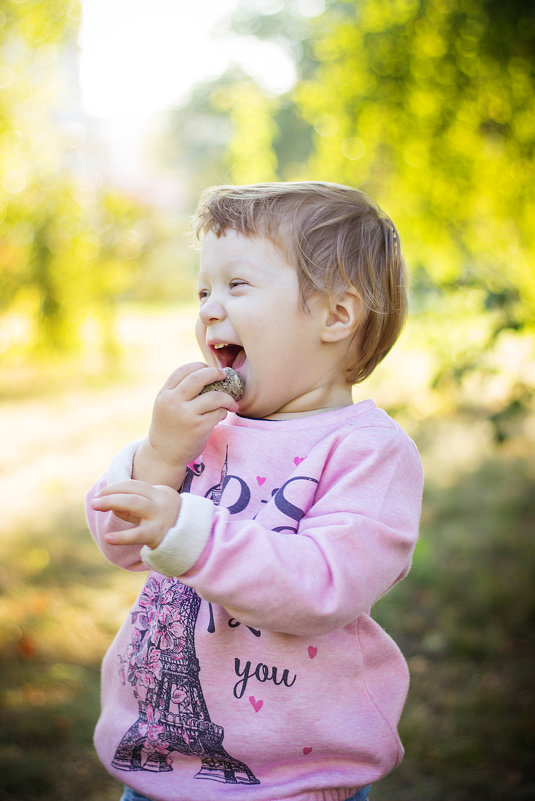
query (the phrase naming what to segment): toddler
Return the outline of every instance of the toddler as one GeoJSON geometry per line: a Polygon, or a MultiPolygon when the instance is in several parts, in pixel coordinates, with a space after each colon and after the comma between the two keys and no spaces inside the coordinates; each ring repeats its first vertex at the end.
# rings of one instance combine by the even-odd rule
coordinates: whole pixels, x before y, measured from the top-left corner
{"type": "Polygon", "coordinates": [[[408,573],[418,530],[422,487],[421,463],[414,444],[393,420],[370,400],[352,401],[352,385],[365,379],[397,340],[406,312],[405,270],[397,232],[388,217],[362,192],[335,183],[302,182],[217,187],[206,192],[199,205],[195,226],[201,242],[197,339],[204,361],[176,368],[157,395],[148,436],[122,450],[86,498],[90,529],[106,558],[125,569],[151,571],[139,596],[103,661],[102,710],[95,734],[96,749],[107,770],[126,785],[122,801],[365,801],[369,786],[393,769],[403,757],[397,727],[408,688],[408,669],[399,649],[369,614],[374,603],[408,573]],[[224,367],[231,367],[244,379],[245,391],[238,403],[226,392],[201,389],[225,377],[224,367]]]}

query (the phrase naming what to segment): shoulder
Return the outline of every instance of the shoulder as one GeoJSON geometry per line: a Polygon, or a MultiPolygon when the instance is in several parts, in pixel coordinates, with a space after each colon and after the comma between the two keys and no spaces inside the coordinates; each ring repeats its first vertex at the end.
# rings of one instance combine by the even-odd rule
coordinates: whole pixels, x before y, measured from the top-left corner
{"type": "Polygon", "coordinates": [[[365,409],[364,413],[356,414],[339,428],[332,440],[328,459],[325,467],[338,471],[346,471],[352,473],[364,471],[390,473],[395,472],[402,477],[405,472],[407,479],[419,483],[423,482],[421,459],[417,448],[414,442],[398,423],[383,410],[373,404],[365,409]]]}
{"type": "Polygon", "coordinates": [[[368,448],[381,450],[385,448],[406,449],[418,455],[416,445],[400,425],[385,411],[372,403],[364,402],[362,410],[358,408],[359,404],[354,406],[355,414],[345,419],[338,429],[336,439],[338,444],[346,448],[368,448]]]}

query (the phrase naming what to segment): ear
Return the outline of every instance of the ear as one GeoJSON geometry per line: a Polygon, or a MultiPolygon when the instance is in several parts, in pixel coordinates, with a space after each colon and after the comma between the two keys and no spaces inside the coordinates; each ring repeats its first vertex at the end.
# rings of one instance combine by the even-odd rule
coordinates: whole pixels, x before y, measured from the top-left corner
{"type": "Polygon", "coordinates": [[[356,293],[348,290],[335,300],[332,300],[326,313],[325,320],[322,331],[322,341],[327,343],[330,342],[340,342],[352,336],[357,328],[361,314],[362,305],[356,293]]]}

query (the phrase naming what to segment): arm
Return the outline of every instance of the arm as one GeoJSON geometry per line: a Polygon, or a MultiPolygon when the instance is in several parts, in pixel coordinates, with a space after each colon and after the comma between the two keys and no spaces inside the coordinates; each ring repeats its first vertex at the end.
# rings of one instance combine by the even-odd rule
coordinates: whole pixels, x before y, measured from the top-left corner
{"type": "Polygon", "coordinates": [[[147,570],[148,566],[140,559],[140,546],[135,544],[125,545],[119,548],[108,543],[107,539],[110,533],[131,529],[132,525],[116,516],[112,511],[100,512],[93,508],[93,500],[107,485],[107,479],[105,475],[90,489],[86,496],[85,504],[87,524],[98,546],[106,558],[114,564],[125,569],[135,571],[147,570]]]}
{"type": "Polygon", "coordinates": [[[176,521],[180,507],[180,496],[178,492],[183,482],[187,464],[201,453],[215,425],[225,417],[228,411],[237,409],[235,401],[224,392],[208,392],[199,396],[202,387],[226,375],[222,370],[199,363],[182,366],[173,372],[157,395],[148,437],[122,450],[114,460],[106,476],[91,489],[86,498],[86,510],[89,526],[104,555],[117,565],[134,570],[147,569],[140,559],[140,547],[145,544],[155,549],[176,521]]]}
{"type": "Polygon", "coordinates": [[[114,512],[111,507],[105,508],[101,499],[117,488],[137,484],[131,479],[134,458],[140,443],[136,441],[122,448],[112,461],[106,474],[97,481],[87,494],[85,501],[87,522],[91,532],[104,556],[113,563],[127,570],[148,570],[147,565],[140,559],[140,545],[135,542],[118,543],[118,538],[123,532],[130,538],[138,519],[132,514],[122,511],[117,507],[114,512]]]}

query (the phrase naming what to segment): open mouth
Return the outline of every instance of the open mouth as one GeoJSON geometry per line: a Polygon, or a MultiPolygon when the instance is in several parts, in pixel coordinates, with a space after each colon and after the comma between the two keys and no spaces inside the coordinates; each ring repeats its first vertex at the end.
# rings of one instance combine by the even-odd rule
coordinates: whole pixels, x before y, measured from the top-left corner
{"type": "Polygon", "coordinates": [[[228,343],[218,343],[210,345],[210,349],[214,354],[218,362],[221,367],[232,367],[235,369],[243,364],[245,360],[245,352],[241,346],[228,343]]]}

